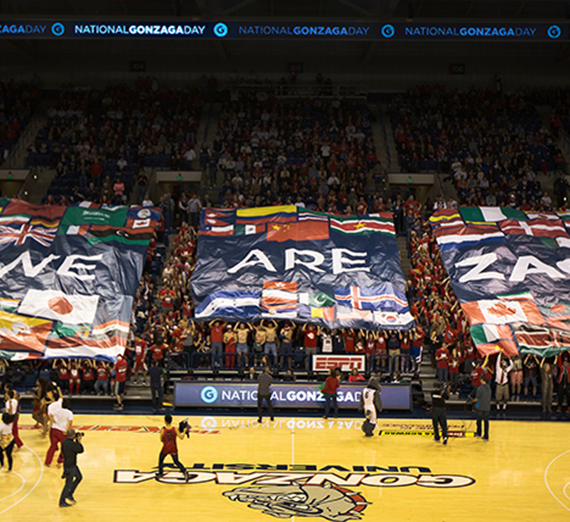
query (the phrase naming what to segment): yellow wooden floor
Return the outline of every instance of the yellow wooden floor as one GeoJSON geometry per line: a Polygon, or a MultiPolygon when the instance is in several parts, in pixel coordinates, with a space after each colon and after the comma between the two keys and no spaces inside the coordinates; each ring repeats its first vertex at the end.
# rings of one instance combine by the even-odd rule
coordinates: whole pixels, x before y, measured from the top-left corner
{"type": "MultiPolygon", "coordinates": [[[[0,520],[4,522],[71,521],[160,521],[164,520],[269,521],[281,518],[345,521],[349,520],[378,521],[517,521],[570,520],[570,423],[491,422],[491,440],[487,442],[471,437],[451,438],[447,447],[436,443],[428,436],[403,435],[424,429],[425,421],[381,420],[382,428],[401,435],[377,436],[366,439],[360,430],[360,419],[325,420],[304,418],[281,418],[258,426],[254,419],[219,417],[192,417],[190,421],[196,432],[179,444],[179,458],[191,471],[191,483],[183,485],[179,471],[169,471],[160,483],[152,477],[160,447],[155,429],[161,425],[161,416],[76,416],[76,425],[83,425],[86,453],[79,458],[84,480],[76,493],[77,504],[73,508],[58,509],[58,499],[63,484],[59,469],[42,467],[48,444],[37,430],[22,429],[21,436],[27,446],[15,454],[14,472],[0,471],[0,520]]],[[[472,422],[450,421],[451,428],[473,430],[472,422]]],[[[21,425],[31,427],[31,418],[24,414],[21,425]]]]}

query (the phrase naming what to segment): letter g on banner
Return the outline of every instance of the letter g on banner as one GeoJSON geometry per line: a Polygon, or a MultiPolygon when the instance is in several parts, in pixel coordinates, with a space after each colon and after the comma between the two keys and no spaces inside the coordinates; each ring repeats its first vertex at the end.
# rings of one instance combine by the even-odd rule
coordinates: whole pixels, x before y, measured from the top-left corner
{"type": "Polygon", "coordinates": [[[218,397],[218,392],[216,388],[211,386],[206,386],[208,387],[203,388],[201,392],[201,397],[202,401],[208,404],[210,404],[216,401],[218,397]]]}
{"type": "Polygon", "coordinates": [[[228,28],[226,24],[221,22],[215,25],[213,29],[214,35],[220,38],[221,38],[225,37],[228,33],[228,28]]]}
{"type": "Polygon", "coordinates": [[[389,24],[385,24],[381,29],[380,31],[382,36],[386,38],[391,38],[393,37],[395,33],[395,29],[393,25],[389,24]]]}
{"type": "Polygon", "coordinates": [[[56,22],[51,26],[51,30],[53,35],[58,37],[63,35],[65,31],[65,27],[62,23],[58,22],[56,22]]]}
{"type": "Polygon", "coordinates": [[[557,25],[553,25],[548,28],[547,33],[548,37],[552,39],[556,39],[560,37],[561,35],[561,28],[557,25]]]}

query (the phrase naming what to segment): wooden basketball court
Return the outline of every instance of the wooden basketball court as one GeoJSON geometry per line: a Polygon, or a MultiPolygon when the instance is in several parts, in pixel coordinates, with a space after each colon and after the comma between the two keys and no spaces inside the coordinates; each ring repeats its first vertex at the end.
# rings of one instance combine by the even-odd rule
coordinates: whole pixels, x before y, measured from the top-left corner
{"type": "Polygon", "coordinates": [[[307,518],[335,521],[463,521],[498,520],[529,521],[570,518],[570,423],[491,421],[491,440],[487,442],[472,436],[474,421],[450,421],[451,437],[447,446],[432,440],[426,420],[381,420],[382,435],[366,439],[360,429],[361,419],[278,418],[259,425],[254,418],[197,416],[190,418],[194,433],[179,443],[179,459],[190,471],[190,483],[183,483],[182,473],[172,467],[159,481],[154,477],[160,445],[157,430],[162,424],[161,416],[76,415],[76,426],[86,433],[84,440],[86,452],[78,458],[84,478],[76,493],[77,504],[71,508],[59,509],[58,500],[63,484],[61,470],[42,466],[48,444],[32,426],[30,415],[23,415],[21,437],[27,445],[15,454],[14,472],[0,471],[0,519],[7,522],[36,522],[39,518],[52,521],[68,520],[79,521],[116,520],[131,522],[170,520],[270,521],[276,518],[296,520],[307,518]]]}

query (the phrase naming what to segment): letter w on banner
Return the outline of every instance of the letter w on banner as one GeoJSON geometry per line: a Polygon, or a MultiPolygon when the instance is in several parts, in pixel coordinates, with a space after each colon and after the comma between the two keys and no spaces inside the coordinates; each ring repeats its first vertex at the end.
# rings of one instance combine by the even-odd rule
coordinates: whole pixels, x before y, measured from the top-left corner
{"type": "Polygon", "coordinates": [[[532,353],[536,355],[547,356],[570,349],[570,243],[567,215],[551,213],[526,213],[515,209],[494,207],[466,207],[456,211],[447,210],[434,213],[430,220],[453,289],[470,324],[472,337],[479,351],[484,354],[501,351],[508,355],[532,353]]]}

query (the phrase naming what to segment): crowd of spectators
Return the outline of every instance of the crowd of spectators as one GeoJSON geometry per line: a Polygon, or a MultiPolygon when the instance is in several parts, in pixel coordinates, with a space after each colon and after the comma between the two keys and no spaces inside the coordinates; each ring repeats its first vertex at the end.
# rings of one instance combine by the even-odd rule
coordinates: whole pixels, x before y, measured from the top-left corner
{"type": "MultiPolygon", "coordinates": [[[[63,196],[65,201],[78,201],[95,198],[104,203],[115,204],[127,201],[133,186],[143,186],[141,177],[148,177],[143,168],[188,169],[192,165],[196,135],[203,104],[203,95],[194,87],[178,90],[162,88],[156,83],[139,78],[134,88],[121,84],[101,89],[66,88],[57,93],[57,100],[47,112],[47,120],[30,146],[27,162],[29,166],[48,166],[56,171],[56,176],[46,194],[58,203],[63,196]]],[[[145,192],[137,190],[137,201],[141,202],[145,192]]]]}

